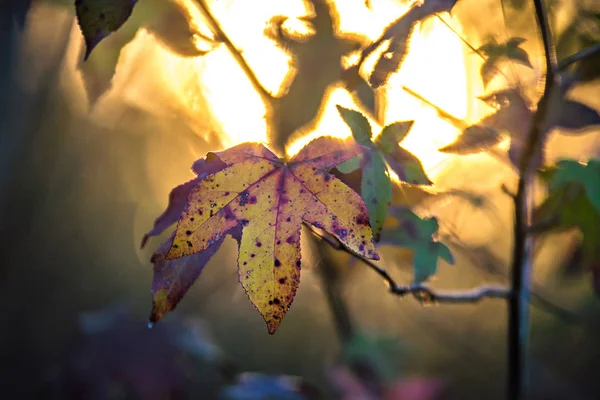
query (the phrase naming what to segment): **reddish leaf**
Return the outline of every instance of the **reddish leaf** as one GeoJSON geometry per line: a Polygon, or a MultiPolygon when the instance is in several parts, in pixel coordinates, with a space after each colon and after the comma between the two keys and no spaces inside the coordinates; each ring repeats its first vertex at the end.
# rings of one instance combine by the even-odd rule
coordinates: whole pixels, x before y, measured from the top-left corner
{"type": "Polygon", "coordinates": [[[239,269],[238,277],[249,298],[265,319],[270,333],[274,333],[291,304],[299,284],[301,264],[300,243],[300,229],[303,222],[311,224],[333,235],[350,250],[369,259],[379,259],[373,244],[367,209],[360,196],[328,172],[334,167],[359,154],[362,148],[350,142],[326,137],[322,137],[311,142],[289,162],[282,161],[260,143],[246,143],[218,153],[209,153],[207,166],[215,157],[227,166],[215,174],[206,176],[189,193],[188,204],[179,221],[172,246],[165,259],[170,260],[198,253],[218,244],[221,238],[233,228],[241,226],[242,230],[238,261],[239,269]]]}
{"type": "Polygon", "coordinates": [[[150,236],[155,236],[160,234],[171,225],[178,221],[187,203],[188,197],[192,189],[199,184],[200,180],[207,176],[215,173],[225,168],[225,164],[217,158],[213,158],[208,162],[204,159],[199,159],[192,165],[192,169],[198,177],[174,188],[169,195],[169,202],[167,208],[155,221],[153,229],[144,235],[140,246],[143,248],[150,236]]]}
{"type": "MultiPolygon", "coordinates": [[[[174,233],[169,239],[161,244],[153,255],[151,261],[154,265],[154,275],[151,292],[152,294],[152,309],[150,318],[150,322],[154,323],[163,318],[166,314],[174,309],[198,277],[210,259],[217,251],[220,247],[224,239],[223,235],[214,245],[201,252],[174,260],[167,260],[165,257],[173,242],[174,233]]],[[[241,239],[241,228],[237,227],[228,233],[239,243],[241,239]]]]}

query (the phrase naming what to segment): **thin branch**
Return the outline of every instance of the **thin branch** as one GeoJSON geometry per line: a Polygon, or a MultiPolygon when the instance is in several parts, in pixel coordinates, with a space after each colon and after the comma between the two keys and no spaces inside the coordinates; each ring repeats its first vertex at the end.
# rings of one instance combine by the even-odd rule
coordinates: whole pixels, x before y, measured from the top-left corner
{"type": "Polygon", "coordinates": [[[307,224],[312,233],[319,238],[323,240],[336,250],[345,252],[361,261],[380,276],[388,286],[391,293],[401,296],[411,295],[420,302],[429,303],[475,303],[487,298],[505,299],[509,297],[509,290],[503,286],[493,285],[483,286],[465,291],[436,291],[422,284],[404,285],[398,284],[385,269],[373,261],[364,258],[356,254],[344,246],[334,237],[307,224]]]}
{"type": "Polygon", "coordinates": [[[204,0],[197,0],[197,3],[202,13],[205,17],[216,37],[216,41],[222,41],[245,73],[253,86],[267,106],[271,105],[274,99],[274,97],[262,86],[253,70],[250,67],[240,51],[234,45],[210,11],[204,0]]]}
{"type": "Polygon", "coordinates": [[[537,22],[540,29],[543,42],[546,67],[546,75],[544,91],[538,103],[537,109],[531,125],[524,153],[519,163],[519,176],[516,194],[514,200],[514,240],[511,273],[511,287],[513,295],[509,298],[508,305],[509,322],[508,327],[508,385],[507,398],[515,400],[525,399],[527,394],[528,372],[528,361],[529,323],[530,284],[533,259],[533,240],[528,234],[533,204],[532,188],[533,172],[535,168],[535,156],[543,144],[543,132],[540,128],[546,116],[549,104],[550,91],[554,83],[554,68],[556,60],[549,24],[543,0],[533,0],[537,22]]]}
{"type": "Polygon", "coordinates": [[[578,52],[560,61],[556,67],[555,72],[563,71],[573,64],[600,53],[600,42],[594,45],[578,52]]]}

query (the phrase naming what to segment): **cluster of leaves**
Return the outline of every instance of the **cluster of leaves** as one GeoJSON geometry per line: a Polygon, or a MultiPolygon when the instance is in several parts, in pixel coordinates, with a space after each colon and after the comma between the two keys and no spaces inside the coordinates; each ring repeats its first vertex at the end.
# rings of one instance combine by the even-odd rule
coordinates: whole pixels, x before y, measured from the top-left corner
{"type": "MultiPolygon", "coordinates": [[[[247,143],[219,152],[210,153],[191,167],[197,177],[173,189],[166,211],[156,219],[154,226],[142,239],[142,248],[151,236],[159,235],[177,221],[177,228],[152,256],[155,272],[152,288],[153,302],[151,322],[157,321],[176,306],[197,278],[228,235],[238,242],[238,277],[249,298],[264,318],[270,333],[274,333],[292,303],[299,284],[301,267],[300,230],[302,224],[308,224],[330,234],[351,252],[360,257],[375,260],[379,258],[374,245],[379,239],[392,199],[392,183],[388,172],[390,168],[405,183],[413,185],[432,185],[418,159],[399,144],[412,128],[413,121],[397,122],[386,126],[375,140],[369,122],[361,113],[339,107],[340,115],[351,128],[354,139],[343,141],[325,137],[314,140],[289,161],[280,159],[261,144],[247,143]],[[351,189],[352,182],[343,180],[343,175],[357,171],[361,174],[360,195],[351,189]],[[342,179],[330,172],[337,167],[342,179]]],[[[132,13],[136,0],[104,0],[97,2],[80,0],[75,3],[79,23],[86,42],[86,59],[101,41],[124,24],[132,13]]],[[[417,281],[422,282],[434,271],[438,256],[437,250],[429,257],[425,257],[424,249],[433,249],[438,243],[433,240],[438,223],[413,216],[405,225],[406,233],[400,229],[388,233],[387,242],[414,249],[418,271],[415,275],[417,281]]],[[[418,20],[443,9],[440,2],[430,1],[415,9],[411,26],[418,20]]]]}
{"type": "MultiPolygon", "coordinates": [[[[519,88],[508,88],[478,98],[497,110],[476,124],[466,128],[454,142],[440,149],[441,152],[464,155],[473,154],[492,149],[506,138],[510,138],[510,145],[508,153],[509,159],[513,165],[517,166],[530,132],[534,114],[531,103],[526,99],[519,88]]],[[[553,129],[558,129],[567,134],[576,134],[587,133],[590,126],[600,125],[600,113],[587,105],[577,101],[569,99],[567,94],[572,85],[568,84],[562,86],[558,85],[552,89],[549,117],[542,125],[542,134],[545,139],[553,129]]],[[[543,164],[543,147],[536,156],[538,168],[543,164]]]]}
{"type": "Polygon", "coordinates": [[[362,174],[360,190],[368,208],[372,229],[377,241],[382,230],[392,199],[392,184],[388,171],[388,166],[404,183],[419,185],[432,185],[417,157],[399,145],[409,132],[415,121],[404,121],[396,122],[384,127],[379,135],[373,140],[373,133],[369,122],[366,117],[357,111],[337,106],[339,113],[351,130],[353,137],[358,144],[362,146],[362,151],[360,155],[338,166],[338,170],[344,173],[350,173],[360,168],[362,174]]]}
{"type": "Polygon", "coordinates": [[[579,261],[581,268],[592,272],[592,280],[595,291],[600,294],[600,230],[600,159],[592,159],[585,164],[572,160],[559,160],[555,166],[543,169],[541,175],[548,184],[549,194],[542,204],[535,210],[532,230],[538,233],[562,231],[577,228],[583,236],[579,261]]]}

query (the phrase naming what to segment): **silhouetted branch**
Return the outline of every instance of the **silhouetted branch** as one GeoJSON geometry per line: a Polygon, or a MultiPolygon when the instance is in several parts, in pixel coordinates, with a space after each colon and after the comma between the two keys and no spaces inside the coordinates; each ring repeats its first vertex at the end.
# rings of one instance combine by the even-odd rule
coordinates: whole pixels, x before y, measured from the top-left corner
{"type": "Polygon", "coordinates": [[[600,53],[600,42],[594,45],[578,52],[560,61],[556,67],[555,72],[563,71],[573,64],[600,53]]]}
{"type": "Polygon", "coordinates": [[[225,33],[218,22],[214,17],[210,11],[204,0],[197,0],[197,4],[211,27],[210,27],[216,37],[216,41],[222,41],[240,66],[250,81],[252,85],[259,94],[266,105],[270,105],[273,100],[273,96],[262,86],[253,70],[252,70],[239,50],[234,45],[225,33]]]}
{"type": "Polygon", "coordinates": [[[519,176],[516,194],[514,200],[514,240],[511,273],[511,286],[513,294],[509,299],[508,306],[509,321],[508,326],[508,387],[507,398],[515,400],[521,400],[527,397],[528,363],[527,351],[529,338],[529,321],[530,283],[533,260],[533,240],[528,233],[533,205],[532,184],[535,159],[543,144],[543,132],[540,127],[545,119],[549,104],[550,92],[554,82],[554,68],[556,60],[547,14],[542,0],[534,0],[535,13],[542,37],[546,62],[546,75],[544,91],[538,103],[536,112],[532,122],[524,152],[518,166],[519,176]]]}

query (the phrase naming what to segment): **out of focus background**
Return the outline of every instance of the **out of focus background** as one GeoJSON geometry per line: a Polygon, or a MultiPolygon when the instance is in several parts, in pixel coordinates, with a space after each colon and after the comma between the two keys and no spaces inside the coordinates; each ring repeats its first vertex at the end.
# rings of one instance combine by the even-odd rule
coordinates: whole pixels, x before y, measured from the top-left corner
{"type": "MultiPolygon", "coordinates": [[[[323,259],[316,249],[304,245],[305,268],[295,302],[275,335],[271,337],[237,281],[235,243],[228,239],[176,310],[150,330],[147,326],[152,276],[150,257],[160,237],[140,251],[140,240],[166,206],[170,189],[192,177],[191,164],[206,153],[249,141],[268,143],[265,105],[227,48],[203,39],[212,34],[194,0],[140,0],[128,22],[116,33],[105,39],[83,63],[84,47],[72,0],[1,0],[0,21],[0,386],[3,398],[67,398],[130,399],[209,398],[234,394],[237,371],[296,378],[263,385],[305,385],[328,399],[356,389],[345,368],[347,358],[376,360],[389,382],[399,382],[405,399],[503,399],[506,379],[506,305],[501,301],[424,307],[412,299],[392,296],[378,276],[356,261],[339,271],[337,287],[354,330],[361,335],[350,355],[342,350],[328,293],[318,272],[323,259]]],[[[374,127],[399,120],[416,120],[403,145],[421,159],[436,188],[462,194],[441,199],[424,196],[417,209],[440,220],[440,235],[450,247],[457,262],[452,266],[440,262],[433,288],[466,289],[485,283],[506,283],[511,246],[512,202],[500,187],[515,188],[515,173],[502,157],[481,154],[461,157],[437,152],[460,133],[428,104],[402,89],[403,85],[465,123],[473,123],[493,111],[476,97],[508,85],[520,85],[533,97],[544,68],[531,7],[501,7],[500,0],[460,0],[452,15],[437,17],[419,24],[403,68],[378,92],[351,94],[328,72],[353,61],[353,54],[331,61],[338,39],[323,34],[296,55],[286,52],[263,34],[271,18],[280,14],[295,18],[311,14],[314,2],[298,0],[214,0],[206,3],[268,92],[284,96],[292,79],[328,79],[325,93],[313,93],[323,104],[297,103],[298,113],[312,106],[320,111],[290,136],[285,151],[291,155],[311,138],[325,134],[345,137],[351,134],[337,113],[335,104],[371,112],[374,127]],[[479,74],[482,61],[461,40],[461,36],[477,48],[491,35],[501,42],[513,36],[523,37],[533,68],[509,64],[504,75],[484,89],[479,74]]],[[[533,291],[547,302],[532,308],[531,391],[534,399],[595,399],[600,391],[600,300],[590,285],[588,272],[577,269],[577,233],[550,234],[537,244],[533,291]]],[[[408,10],[408,2],[389,0],[346,0],[327,2],[337,32],[376,40],[385,26],[408,10]]],[[[554,131],[546,152],[549,163],[561,157],[583,159],[600,155],[599,128],[575,135],[554,131]]],[[[568,32],[582,7],[596,7],[592,1],[551,1],[555,33],[568,32]]],[[[400,282],[409,283],[413,276],[409,251],[381,247],[382,263],[400,282]]],[[[578,100],[600,110],[600,84],[592,79],[572,92],[578,100]]],[[[300,37],[318,34],[299,24],[300,37]]]]}

